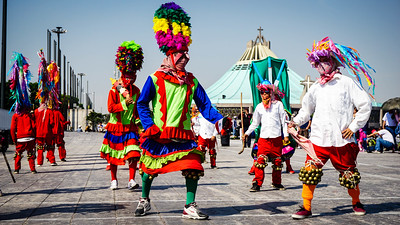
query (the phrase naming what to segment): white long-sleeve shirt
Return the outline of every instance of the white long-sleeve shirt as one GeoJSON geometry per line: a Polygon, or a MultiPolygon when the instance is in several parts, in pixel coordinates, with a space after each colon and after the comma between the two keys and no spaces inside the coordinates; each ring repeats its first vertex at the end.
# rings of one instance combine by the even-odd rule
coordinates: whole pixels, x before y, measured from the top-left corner
{"type": "Polygon", "coordinates": [[[212,123],[207,120],[200,114],[199,114],[198,118],[200,119],[198,120],[200,125],[199,131],[199,135],[204,139],[209,139],[213,136],[216,136],[218,133],[216,129],[215,124],[212,123]]]}
{"type": "Polygon", "coordinates": [[[265,109],[263,103],[259,103],[256,108],[253,114],[252,120],[253,120],[251,124],[245,134],[250,135],[261,123],[261,127],[260,138],[272,138],[281,137],[283,130],[284,137],[287,137],[288,135],[287,131],[286,116],[282,102],[278,101],[274,103],[271,103],[271,107],[269,109],[265,109]]]}
{"type": "Polygon", "coordinates": [[[371,112],[371,101],[368,95],[358,83],[350,78],[337,73],[332,80],[327,83],[322,85],[317,82],[312,85],[304,97],[302,102],[302,106],[298,114],[293,120],[294,123],[301,125],[309,121],[311,115],[314,113],[311,125],[311,130],[310,141],[316,145],[323,147],[341,147],[351,142],[353,139],[342,139],[342,131],[348,128],[352,131],[355,132],[364,126],[368,120],[371,112]],[[353,112],[355,106],[358,111],[353,120],[353,112]]]}
{"type": "Polygon", "coordinates": [[[194,117],[191,120],[193,131],[196,136],[200,135],[199,134],[200,128],[199,118],[198,115],[194,117]]]}

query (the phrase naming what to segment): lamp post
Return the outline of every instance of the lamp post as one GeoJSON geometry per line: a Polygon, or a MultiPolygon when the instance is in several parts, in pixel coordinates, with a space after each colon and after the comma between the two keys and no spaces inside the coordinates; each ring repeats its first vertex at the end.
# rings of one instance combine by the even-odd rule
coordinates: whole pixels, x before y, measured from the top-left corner
{"type": "MultiPolygon", "coordinates": [[[[60,34],[65,33],[68,31],[64,29],[61,28],[63,27],[56,27],[56,29],[53,29],[51,30],[52,32],[57,34],[58,44],[57,43],[58,47],[57,62],[58,67],[61,69],[61,61],[60,40],[60,34]]],[[[61,95],[61,88],[59,88],[60,91],[59,95],[61,95]]],[[[65,78],[64,81],[65,83],[65,78]]],[[[65,93],[65,88],[64,91],[65,93]]],[[[64,75],[65,77],[65,74],[64,75]]],[[[60,78],[61,80],[61,77],[60,78]]]]}
{"type": "Polygon", "coordinates": [[[79,99],[81,104],[82,102],[82,93],[83,89],[82,76],[86,76],[86,74],[82,73],[78,73],[78,76],[82,77],[81,78],[81,80],[80,85],[81,83],[80,87],[79,92],[80,90],[79,97],[80,95],[79,99]]]}
{"type": "Polygon", "coordinates": [[[6,99],[5,95],[6,81],[6,42],[7,38],[6,34],[7,30],[7,0],[3,0],[3,10],[2,25],[2,29],[1,58],[1,72],[0,70],[1,76],[1,92],[0,96],[1,108],[5,109],[6,104],[5,103],[6,99]]]}

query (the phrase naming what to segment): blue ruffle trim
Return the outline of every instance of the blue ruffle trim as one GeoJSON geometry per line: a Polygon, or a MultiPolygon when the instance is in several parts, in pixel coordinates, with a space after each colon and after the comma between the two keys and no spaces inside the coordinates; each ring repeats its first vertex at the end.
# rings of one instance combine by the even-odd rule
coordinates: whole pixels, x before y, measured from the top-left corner
{"type": "Polygon", "coordinates": [[[149,153],[153,155],[160,156],[172,153],[179,151],[192,149],[197,148],[197,143],[194,141],[189,141],[185,143],[172,142],[170,143],[165,144],[161,144],[157,142],[152,139],[147,138],[141,145],[141,148],[146,149],[149,153]]]}
{"type": "Polygon", "coordinates": [[[139,138],[138,134],[134,133],[136,132],[131,132],[120,135],[121,136],[114,135],[110,132],[106,132],[104,136],[105,139],[107,139],[113,143],[123,143],[128,140],[133,139],[134,139],[138,140],[139,138]]]}

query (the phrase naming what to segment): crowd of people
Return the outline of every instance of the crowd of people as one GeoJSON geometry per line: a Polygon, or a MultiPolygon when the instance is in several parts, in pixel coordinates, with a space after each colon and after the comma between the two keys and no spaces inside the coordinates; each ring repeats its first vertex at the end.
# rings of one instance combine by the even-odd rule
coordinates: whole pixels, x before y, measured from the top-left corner
{"type": "MultiPolygon", "coordinates": [[[[110,190],[117,190],[119,185],[117,174],[118,166],[129,165],[129,179],[126,187],[131,190],[138,189],[141,183],[142,192],[134,216],[145,216],[151,209],[150,193],[152,185],[158,175],[177,171],[181,171],[186,184],[186,202],[183,208],[182,218],[205,220],[209,216],[200,211],[195,199],[199,180],[204,174],[203,161],[208,150],[211,169],[217,169],[216,135],[228,135],[232,120],[224,118],[212,105],[204,89],[194,75],[185,69],[190,57],[188,53],[191,42],[190,16],[177,4],[171,2],[162,5],[155,13],[153,28],[159,49],[165,56],[159,68],[149,76],[141,90],[134,84],[143,62],[143,49],[134,41],[125,41],[118,47],[115,62],[122,75],[118,80],[113,80],[108,97],[108,108],[110,119],[105,127],[99,125],[98,129],[106,132],[100,150],[100,157],[106,160],[111,174],[110,190]],[[141,181],[136,183],[135,176],[137,169],[141,177],[141,181]],[[191,104],[193,100],[196,106],[191,115],[191,104]]],[[[374,151],[382,152],[384,148],[396,148],[394,136],[400,132],[398,112],[392,111],[385,114],[383,126],[377,131],[367,135],[364,127],[369,118],[371,110],[371,100],[360,84],[341,74],[340,67],[347,67],[357,73],[362,70],[366,78],[370,78],[364,63],[359,63],[359,54],[352,49],[335,43],[327,37],[315,44],[308,54],[308,60],[320,75],[316,83],[312,85],[302,100],[302,106],[297,115],[293,116],[286,112],[281,101],[285,94],[268,80],[262,81],[257,87],[262,100],[251,115],[247,109],[233,120],[233,135],[242,137],[243,147],[252,147],[254,160],[252,168],[248,173],[253,176],[250,192],[259,192],[264,182],[266,167],[270,161],[272,165],[272,188],[284,191],[281,175],[284,161],[288,172],[295,173],[290,164],[290,158],[298,143],[307,153],[304,167],[300,170],[299,177],[303,184],[302,194],[303,206],[291,216],[295,219],[304,219],[312,216],[311,204],[316,186],[321,179],[323,166],[329,159],[339,173],[344,185],[348,190],[355,215],[363,215],[367,212],[360,201],[359,174],[356,163],[358,152],[368,148],[368,140],[375,137],[376,143],[374,151]],[[261,129],[252,146],[251,137],[259,125],[261,129]],[[243,127],[243,134],[239,134],[239,127],[243,127]]],[[[39,93],[41,104],[32,114],[29,102],[17,101],[16,108],[11,127],[11,134],[16,145],[15,174],[20,170],[21,153],[26,149],[31,171],[35,173],[35,145],[37,150],[37,165],[43,165],[43,152],[47,151],[46,157],[53,166],[57,165],[54,154],[55,143],[59,146],[60,160],[65,161],[66,155],[63,138],[63,132],[67,123],[59,111],[58,98],[53,94],[58,91],[49,89],[48,81],[57,80],[57,71],[49,70],[42,54],[39,78],[41,82],[39,93]]],[[[25,64],[15,66],[14,81],[21,80],[18,75],[25,79],[30,75],[25,64]]],[[[16,91],[25,90],[17,87],[16,91]]]]}

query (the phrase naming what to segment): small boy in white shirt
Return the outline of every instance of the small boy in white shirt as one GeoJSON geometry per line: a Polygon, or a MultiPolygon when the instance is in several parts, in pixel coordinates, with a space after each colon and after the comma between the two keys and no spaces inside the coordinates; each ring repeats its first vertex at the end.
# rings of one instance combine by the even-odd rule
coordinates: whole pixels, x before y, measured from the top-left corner
{"type": "Polygon", "coordinates": [[[253,185],[250,190],[252,192],[258,192],[264,181],[264,169],[268,161],[272,161],[272,187],[281,190],[285,190],[284,186],[281,183],[282,157],[282,150],[283,144],[281,135],[283,131],[285,143],[289,141],[287,130],[287,125],[285,121],[286,116],[283,105],[279,99],[285,95],[268,81],[264,81],[256,86],[260,92],[262,102],[258,104],[253,114],[253,120],[243,138],[244,140],[261,124],[261,128],[260,137],[258,141],[258,146],[257,159],[255,163],[255,177],[253,180],[253,185]]]}

